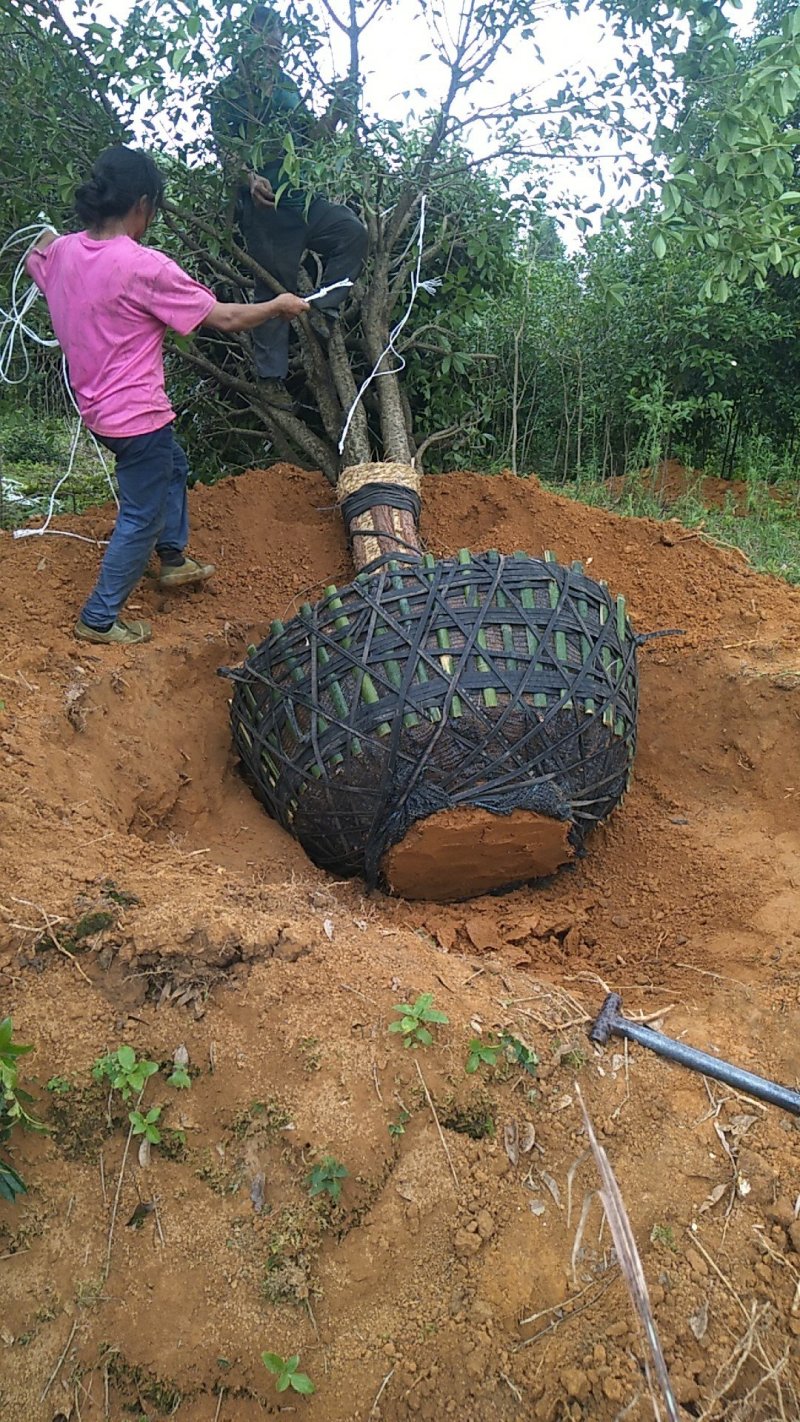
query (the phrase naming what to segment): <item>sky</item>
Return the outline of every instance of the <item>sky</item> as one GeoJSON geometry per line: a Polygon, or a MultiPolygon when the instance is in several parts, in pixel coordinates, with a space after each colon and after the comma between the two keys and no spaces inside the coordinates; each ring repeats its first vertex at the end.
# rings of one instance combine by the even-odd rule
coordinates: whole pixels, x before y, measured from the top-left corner
{"type": "MultiPolygon", "coordinates": [[[[541,83],[544,93],[557,91],[561,75],[582,76],[607,73],[622,53],[621,42],[612,34],[610,25],[595,7],[580,15],[567,16],[559,0],[543,0],[535,38],[542,58],[538,58],[532,41],[515,41],[510,54],[500,56],[480,93],[481,100],[493,103],[533,82],[541,83]]],[[[365,95],[368,103],[385,117],[400,120],[408,116],[414,105],[424,105],[440,91],[445,76],[436,59],[420,59],[431,47],[426,25],[420,16],[418,0],[397,0],[367,31],[363,40],[365,95]],[[404,92],[419,86],[426,87],[428,99],[424,101],[413,94],[406,99],[404,92]]],[[[619,200],[627,206],[635,197],[635,189],[620,191],[617,179],[628,166],[623,157],[610,155],[593,165],[555,160],[547,165],[547,188],[552,199],[567,198],[575,211],[597,201],[605,206],[619,200]]],[[[347,40],[325,16],[323,4],[318,5],[320,18],[326,21],[330,39],[328,55],[321,61],[324,68],[346,73],[347,40]]],[[[96,17],[107,24],[126,18],[134,0],[95,0],[96,17]]],[[[561,234],[569,247],[578,246],[580,239],[573,221],[567,220],[561,234]]],[[[746,0],[736,19],[746,29],[755,10],[755,0],[746,0]]],[[[463,0],[440,0],[445,16],[455,20],[463,0]]],[[[478,158],[485,150],[486,135],[473,129],[472,144],[478,158]]],[[[76,26],[72,0],[61,0],[60,8],[70,24],[76,26]]],[[[330,0],[341,14],[346,10],[345,0],[330,0]]],[[[642,139],[637,156],[646,156],[647,143],[642,139]]],[[[280,12],[282,0],[271,0],[280,12]]]]}

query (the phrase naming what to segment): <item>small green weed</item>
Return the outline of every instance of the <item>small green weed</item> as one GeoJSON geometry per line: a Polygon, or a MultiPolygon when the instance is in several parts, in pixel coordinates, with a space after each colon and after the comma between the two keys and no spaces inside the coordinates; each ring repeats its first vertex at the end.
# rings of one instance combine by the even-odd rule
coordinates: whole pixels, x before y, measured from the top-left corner
{"type": "Polygon", "coordinates": [[[298,1050],[304,1060],[304,1069],[309,1072],[317,1072],[321,1066],[321,1053],[319,1040],[313,1036],[301,1039],[298,1043],[298,1050]]]}
{"type": "Polygon", "coordinates": [[[652,1243],[662,1245],[673,1252],[677,1252],[677,1244],[672,1227],[664,1226],[657,1223],[653,1225],[650,1238],[652,1243]]]}
{"type": "Polygon", "coordinates": [[[521,1067],[532,1076],[536,1077],[536,1071],[539,1061],[538,1056],[523,1041],[509,1033],[504,1033],[501,1039],[501,1045],[510,1061],[521,1067]]]}
{"type": "Polygon", "coordinates": [[[187,1068],[182,1065],[175,1065],[167,1079],[167,1084],[177,1089],[189,1089],[191,1086],[191,1077],[187,1068]]]}
{"type": "Polygon", "coordinates": [[[448,1024],[449,1018],[445,1013],[433,1007],[433,994],[426,993],[420,995],[414,1004],[398,1004],[393,1006],[393,1011],[401,1014],[399,1020],[391,1023],[388,1029],[390,1033],[401,1033],[404,1047],[416,1049],[420,1046],[430,1046],[433,1041],[433,1035],[428,1029],[428,1024],[437,1026],[448,1024]]]}
{"type": "Polygon", "coordinates": [[[403,1108],[400,1112],[397,1120],[389,1123],[388,1128],[389,1133],[393,1138],[397,1138],[405,1134],[405,1126],[410,1118],[411,1113],[403,1108]]]}
{"type": "Polygon", "coordinates": [[[73,1085],[68,1079],[56,1075],[48,1080],[45,1087],[47,1091],[55,1095],[66,1095],[73,1089],[73,1085]]]}
{"type": "MultiPolygon", "coordinates": [[[[18,1084],[18,1058],[33,1051],[33,1046],[13,1042],[13,1021],[8,1017],[0,1021],[0,1144],[4,1144],[9,1138],[14,1127],[18,1125],[33,1131],[47,1131],[47,1126],[32,1117],[26,1108],[32,1099],[18,1084]]],[[[0,1157],[0,1199],[12,1202],[21,1194],[26,1192],[26,1185],[7,1159],[0,1157]]]]}
{"type": "Polygon", "coordinates": [[[132,1047],[124,1045],[96,1061],[92,1069],[92,1076],[97,1081],[108,1081],[112,1089],[120,1091],[124,1100],[128,1101],[134,1094],[138,1095],[143,1089],[147,1080],[159,1070],[157,1063],[143,1058],[138,1060],[132,1047]]]}
{"type": "Polygon", "coordinates": [[[308,1174],[306,1182],[312,1198],[321,1194],[327,1194],[332,1201],[338,1202],[341,1196],[341,1183],[348,1175],[347,1169],[333,1157],[328,1156],[308,1174]]]}
{"type": "Polygon", "coordinates": [[[466,1074],[473,1074],[477,1072],[481,1064],[485,1064],[489,1066],[494,1066],[502,1050],[502,1043],[492,1039],[485,1042],[478,1038],[472,1038],[469,1044],[468,1054],[465,1068],[466,1074]]]}
{"type": "Polygon", "coordinates": [[[131,1124],[133,1136],[143,1136],[153,1144],[160,1144],[162,1137],[157,1125],[162,1113],[162,1107],[153,1107],[145,1113],[136,1110],[129,1112],[129,1120],[131,1124]]]}
{"type": "Polygon", "coordinates": [[[298,1371],[301,1356],[295,1355],[285,1360],[276,1354],[265,1352],[261,1356],[266,1369],[276,1378],[276,1388],[278,1392],[284,1392],[290,1388],[301,1395],[310,1396],[315,1392],[315,1387],[309,1376],[298,1371]]]}

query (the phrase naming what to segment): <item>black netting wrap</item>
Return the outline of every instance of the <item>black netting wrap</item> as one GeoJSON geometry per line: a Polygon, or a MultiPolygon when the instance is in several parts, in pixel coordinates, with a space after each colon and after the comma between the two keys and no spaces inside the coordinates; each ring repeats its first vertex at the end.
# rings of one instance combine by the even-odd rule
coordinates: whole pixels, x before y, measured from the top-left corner
{"type": "Polygon", "coordinates": [[[637,705],[636,641],[623,603],[576,565],[569,569],[548,558],[461,553],[457,559],[435,560],[428,555],[412,566],[389,563],[309,606],[285,626],[275,622],[271,634],[240,668],[221,670],[234,681],[231,715],[234,739],[252,785],[271,815],[296,836],[315,863],[340,875],[361,874],[374,885],[384,853],[404,837],[411,823],[443,808],[467,804],[503,814],[525,807],[570,823],[574,846],[619,803],[627,786],[635,748],[637,705]]]}

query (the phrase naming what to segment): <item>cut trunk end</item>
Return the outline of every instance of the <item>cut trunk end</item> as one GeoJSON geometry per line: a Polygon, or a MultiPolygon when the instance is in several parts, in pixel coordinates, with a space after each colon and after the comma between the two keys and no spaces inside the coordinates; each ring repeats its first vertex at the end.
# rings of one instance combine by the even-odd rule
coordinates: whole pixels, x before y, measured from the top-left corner
{"type": "Polygon", "coordinates": [[[337,487],[337,497],[348,534],[354,563],[359,572],[387,556],[398,561],[416,561],[422,556],[418,530],[420,510],[420,477],[410,465],[398,463],[370,463],[350,467],[341,474],[337,487]]]}
{"type": "Polygon", "coordinates": [[[440,811],[414,824],[402,840],[387,852],[380,868],[390,890],[403,898],[445,901],[465,899],[550,875],[574,856],[569,840],[570,824],[528,810],[516,810],[507,815],[497,815],[483,809],[465,806],[440,811]]]}

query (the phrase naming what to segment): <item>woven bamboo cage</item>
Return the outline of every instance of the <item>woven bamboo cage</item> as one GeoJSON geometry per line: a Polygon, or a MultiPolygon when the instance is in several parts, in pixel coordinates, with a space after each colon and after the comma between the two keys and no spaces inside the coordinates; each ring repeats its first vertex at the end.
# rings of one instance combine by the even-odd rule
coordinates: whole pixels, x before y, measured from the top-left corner
{"type": "Polygon", "coordinates": [[[620,803],[629,782],[635,749],[637,713],[637,642],[623,602],[576,564],[492,552],[437,560],[414,545],[419,496],[410,484],[362,479],[342,497],[355,556],[365,566],[346,588],[328,587],[320,602],[303,605],[289,623],[274,622],[270,635],[240,667],[222,672],[233,680],[232,733],[247,776],[268,812],[298,839],[314,862],[339,876],[358,875],[410,897],[458,899],[550,874],[583,848],[587,833],[620,803]]]}

